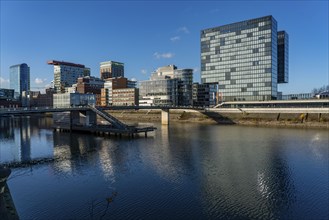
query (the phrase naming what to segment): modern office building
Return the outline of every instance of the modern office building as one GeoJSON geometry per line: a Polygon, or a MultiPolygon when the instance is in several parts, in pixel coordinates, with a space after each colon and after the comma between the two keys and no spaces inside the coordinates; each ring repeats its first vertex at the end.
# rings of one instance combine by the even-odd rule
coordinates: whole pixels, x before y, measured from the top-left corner
{"type": "Polygon", "coordinates": [[[218,91],[222,96],[223,101],[246,100],[268,100],[277,99],[277,84],[283,82],[287,82],[288,76],[288,35],[284,32],[279,32],[279,36],[277,29],[277,21],[271,16],[267,16],[258,18],[221,26],[207,29],[201,31],[201,82],[209,84],[218,84],[218,91]],[[281,52],[281,41],[283,41],[284,53],[278,53],[278,43],[281,52]],[[282,70],[278,70],[278,63],[284,66],[279,66],[282,70]],[[284,54],[284,58],[280,57],[284,54]],[[278,78],[278,73],[281,74],[278,78]]]}
{"type": "Polygon", "coordinates": [[[289,38],[288,34],[284,31],[279,31],[278,34],[278,47],[277,45],[278,51],[278,83],[288,83],[289,79],[289,47],[288,49],[289,42],[289,38]]]}
{"type": "Polygon", "coordinates": [[[192,88],[192,105],[196,107],[211,107],[215,105],[216,103],[217,89],[215,84],[205,84],[193,83],[192,88]]]}
{"type": "Polygon", "coordinates": [[[174,65],[169,65],[167,66],[161,67],[151,74],[150,80],[142,81],[139,83],[140,105],[174,105],[185,106],[192,105],[192,93],[193,73],[193,69],[179,69],[174,65]]]}
{"type": "Polygon", "coordinates": [[[124,77],[124,63],[113,61],[106,61],[100,63],[100,75],[101,79],[105,79],[119,77],[124,77]]]}
{"type": "Polygon", "coordinates": [[[64,93],[62,94],[53,94],[53,107],[64,108],[75,106],[82,106],[91,105],[95,106],[96,102],[96,97],[94,94],[90,94],[70,93],[64,93]]]}
{"type": "Polygon", "coordinates": [[[139,105],[142,106],[158,106],[169,105],[174,106],[178,105],[178,80],[169,78],[168,79],[148,80],[139,82],[139,105]]]}
{"type": "Polygon", "coordinates": [[[178,80],[178,105],[183,106],[187,106],[192,105],[192,94],[193,74],[193,69],[176,69],[174,73],[174,78],[177,78],[178,80]]]}
{"type": "Polygon", "coordinates": [[[84,65],[61,61],[52,60],[47,62],[50,65],[54,65],[54,88],[56,93],[65,93],[65,87],[70,87],[74,84],[77,83],[77,79],[80,77],[86,76],[90,75],[90,69],[85,67],[84,65]]]}
{"type": "Polygon", "coordinates": [[[11,66],[10,67],[10,89],[13,89],[14,91],[14,98],[20,100],[22,96],[23,91],[25,91],[27,94],[30,90],[30,67],[25,63],[21,64],[19,64],[11,66]]]}

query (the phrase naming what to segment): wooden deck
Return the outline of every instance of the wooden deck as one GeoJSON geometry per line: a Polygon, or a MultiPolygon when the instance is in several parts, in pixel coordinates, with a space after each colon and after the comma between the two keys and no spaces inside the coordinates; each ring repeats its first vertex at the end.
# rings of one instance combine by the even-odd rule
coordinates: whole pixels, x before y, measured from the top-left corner
{"type": "Polygon", "coordinates": [[[114,136],[120,135],[118,136],[126,135],[132,137],[137,134],[142,133],[144,133],[146,138],[147,137],[147,133],[150,132],[154,131],[158,128],[152,126],[139,128],[134,126],[129,126],[124,129],[119,129],[114,127],[110,125],[99,125],[85,126],[75,125],[71,126],[66,124],[62,124],[58,125],[58,124],[53,126],[54,129],[58,131],[69,132],[73,131],[74,132],[85,132],[93,134],[106,135],[116,135],[114,136]]]}

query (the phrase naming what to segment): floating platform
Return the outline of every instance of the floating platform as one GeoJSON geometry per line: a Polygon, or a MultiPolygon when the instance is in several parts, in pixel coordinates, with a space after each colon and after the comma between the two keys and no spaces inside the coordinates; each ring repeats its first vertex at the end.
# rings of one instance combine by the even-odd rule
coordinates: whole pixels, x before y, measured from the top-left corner
{"type": "Polygon", "coordinates": [[[116,128],[110,125],[93,125],[89,126],[71,125],[73,126],[66,125],[60,124],[62,125],[55,125],[53,126],[54,130],[62,132],[85,132],[93,134],[104,135],[116,135],[114,136],[120,135],[118,136],[126,135],[132,137],[140,133],[144,133],[146,138],[147,137],[147,133],[150,132],[154,131],[158,128],[152,126],[139,128],[139,127],[132,126],[128,126],[123,129],[119,128],[116,128]]]}

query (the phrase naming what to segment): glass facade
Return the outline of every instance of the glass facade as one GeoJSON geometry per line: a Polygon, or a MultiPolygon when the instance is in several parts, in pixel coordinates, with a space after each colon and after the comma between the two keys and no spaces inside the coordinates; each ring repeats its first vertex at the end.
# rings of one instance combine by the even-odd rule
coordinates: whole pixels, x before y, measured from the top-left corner
{"type": "Polygon", "coordinates": [[[53,94],[53,107],[64,108],[78,106],[82,106],[91,105],[95,106],[96,102],[96,96],[93,94],[89,94],[69,93],[64,93],[62,94],[53,94]]]}
{"type": "Polygon", "coordinates": [[[30,68],[27,64],[23,63],[23,64],[14,65],[10,67],[10,89],[14,89],[14,98],[16,99],[20,99],[23,91],[28,92],[30,91],[30,68]]]}
{"type": "Polygon", "coordinates": [[[277,98],[278,68],[278,49],[277,44],[278,40],[277,27],[277,21],[271,16],[267,16],[203,30],[201,32],[201,83],[218,84],[218,91],[222,96],[223,101],[252,100],[271,100],[277,98]]]}
{"type": "Polygon", "coordinates": [[[83,77],[84,75],[85,68],[81,67],[72,66],[62,65],[54,65],[54,84],[55,92],[58,93],[65,93],[65,87],[69,87],[76,83],[77,83],[77,79],[80,77],[83,77]]]}
{"type": "Polygon", "coordinates": [[[185,106],[192,105],[192,94],[193,74],[193,69],[176,69],[174,73],[174,78],[177,78],[178,80],[178,105],[181,106],[185,106]]]}
{"type": "Polygon", "coordinates": [[[289,79],[289,38],[288,34],[284,31],[279,31],[278,34],[278,83],[288,83],[289,79]]]}
{"type": "Polygon", "coordinates": [[[161,67],[151,74],[150,80],[140,82],[139,86],[140,90],[140,105],[162,105],[187,106],[192,105],[192,93],[193,73],[193,69],[179,69],[174,65],[170,65],[161,67]]]}
{"type": "Polygon", "coordinates": [[[192,105],[196,107],[211,107],[215,105],[216,103],[216,87],[218,87],[214,84],[205,84],[193,83],[192,88],[192,105]]]}
{"type": "Polygon", "coordinates": [[[139,105],[154,105],[158,106],[165,105],[172,105],[174,106],[178,104],[178,80],[176,79],[157,79],[159,80],[154,80],[140,81],[139,84],[139,105]],[[147,101],[150,100],[150,102],[147,101]]]}

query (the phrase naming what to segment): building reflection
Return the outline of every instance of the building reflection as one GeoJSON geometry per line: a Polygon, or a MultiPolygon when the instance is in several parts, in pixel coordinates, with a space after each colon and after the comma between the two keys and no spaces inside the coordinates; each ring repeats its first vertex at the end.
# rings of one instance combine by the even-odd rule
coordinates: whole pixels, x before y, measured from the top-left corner
{"type": "Polygon", "coordinates": [[[156,172],[163,178],[171,182],[175,182],[180,181],[180,177],[183,175],[193,175],[195,167],[193,163],[194,155],[191,149],[192,141],[189,137],[191,128],[190,125],[181,124],[172,126],[162,125],[157,130],[155,139],[145,139],[147,146],[153,146],[150,148],[142,146],[141,145],[140,149],[143,161],[143,163],[147,164],[156,172]]]}
{"type": "Polygon", "coordinates": [[[7,117],[0,119],[0,139],[1,139],[7,142],[12,142],[12,146],[8,150],[10,158],[3,158],[7,160],[19,162],[25,162],[31,160],[31,136],[30,117],[7,117]]]}
{"type": "Polygon", "coordinates": [[[204,206],[209,215],[218,216],[222,218],[227,218],[247,216],[252,219],[257,218],[265,219],[272,218],[280,218],[281,211],[290,207],[295,202],[295,189],[289,168],[280,147],[282,144],[278,139],[267,137],[263,140],[253,141],[244,132],[231,134],[228,132],[222,131],[226,134],[219,135],[218,142],[218,146],[209,146],[205,148],[199,148],[204,158],[200,181],[201,180],[202,193],[206,202],[204,206]]]}
{"type": "Polygon", "coordinates": [[[14,140],[14,128],[17,127],[17,123],[16,124],[14,123],[18,121],[10,117],[0,117],[0,139],[5,140],[14,140]]]}
{"type": "Polygon", "coordinates": [[[95,151],[96,144],[94,138],[90,137],[90,135],[87,135],[76,133],[53,132],[54,156],[55,160],[54,165],[55,169],[59,172],[69,173],[73,173],[77,171],[81,171],[84,164],[88,162],[88,158],[90,158],[85,155],[95,151]]]}
{"type": "Polygon", "coordinates": [[[30,118],[24,117],[25,118],[21,118],[23,117],[19,118],[20,122],[20,155],[21,153],[20,161],[23,162],[30,161],[31,159],[31,130],[30,126],[31,122],[30,123],[30,118]]]}

